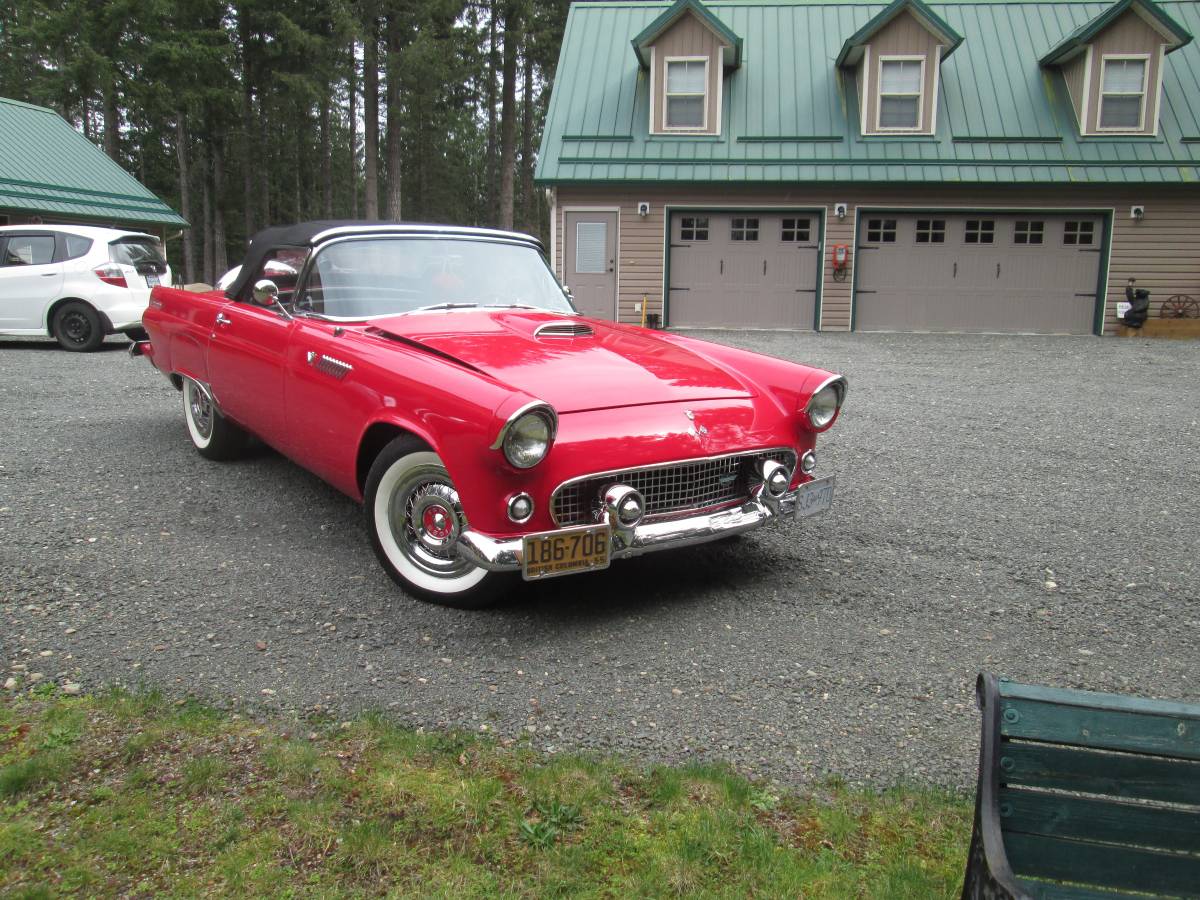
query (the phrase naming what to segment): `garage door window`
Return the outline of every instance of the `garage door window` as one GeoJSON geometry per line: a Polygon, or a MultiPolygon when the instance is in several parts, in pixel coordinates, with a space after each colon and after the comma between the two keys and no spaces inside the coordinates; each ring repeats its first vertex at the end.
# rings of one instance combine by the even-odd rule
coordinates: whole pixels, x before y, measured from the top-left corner
{"type": "Polygon", "coordinates": [[[1094,238],[1094,223],[1089,221],[1066,221],[1064,225],[1064,234],[1063,241],[1064,245],[1092,245],[1094,238]]]}
{"type": "Polygon", "coordinates": [[[916,223],[916,244],[945,243],[946,221],[942,219],[918,219],[916,223]]]}
{"type": "Polygon", "coordinates": [[[1044,236],[1044,221],[1019,220],[1015,222],[1014,235],[1014,243],[1018,245],[1042,245],[1044,236]]]}
{"type": "Polygon", "coordinates": [[[893,243],[896,241],[897,219],[869,219],[867,223],[867,241],[873,243],[893,243]]]}
{"type": "Polygon", "coordinates": [[[680,234],[681,240],[690,241],[707,241],[709,237],[709,226],[707,217],[681,217],[681,223],[680,234]]]}
{"type": "Polygon", "coordinates": [[[808,242],[810,238],[810,220],[806,218],[782,218],[781,240],[785,242],[808,242]]]}
{"type": "Polygon", "coordinates": [[[759,237],[759,218],[733,218],[731,228],[731,241],[757,241],[759,237]]]}
{"type": "Polygon", "coordinates": [[[994,240],[995,220],[967,220],[964,239],[966,244],[992,244],[994,240]]]}

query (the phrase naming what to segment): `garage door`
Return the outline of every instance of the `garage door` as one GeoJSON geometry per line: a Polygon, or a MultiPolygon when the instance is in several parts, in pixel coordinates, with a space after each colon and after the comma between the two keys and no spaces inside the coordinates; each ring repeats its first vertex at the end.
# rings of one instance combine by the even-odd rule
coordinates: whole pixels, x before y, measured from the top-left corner
{"type": "Polygon", "coordinates": [[[769,327],[813,329],[819,263],[820,215],[810,212],[765,213],[748,211],[711,213],[698,212],[674,213],[671,218],[669,324],[684,327],[769,327]]]}
{"type": "Polygon", "coordinates": [[[1092,334],[1103,232],[1103,218],[1092,215],[918,213],[914,214],[862,212],[858,227],[855,329],[865,331],[988,332],[1092,334]]]}

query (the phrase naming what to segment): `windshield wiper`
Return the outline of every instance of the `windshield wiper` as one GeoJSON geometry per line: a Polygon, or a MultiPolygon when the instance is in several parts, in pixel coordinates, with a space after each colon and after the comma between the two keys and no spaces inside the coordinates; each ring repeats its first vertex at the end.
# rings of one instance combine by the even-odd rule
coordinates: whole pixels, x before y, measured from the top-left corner
{"type": "Polygon", "coordinates": [[[415,309],[406,311],[404,314],[427,311],[445,310],[463,308],[473,308],[479,305],[473,302],[448,302],[420,307],[415,309]]]}
{"type": "Polygon", "coordinates": [[[543,308],[528,304],[520,303],[492,303],[490,304],[485,304],[485,308],[523,309],[534,310],[542,309],[543,308]]]}

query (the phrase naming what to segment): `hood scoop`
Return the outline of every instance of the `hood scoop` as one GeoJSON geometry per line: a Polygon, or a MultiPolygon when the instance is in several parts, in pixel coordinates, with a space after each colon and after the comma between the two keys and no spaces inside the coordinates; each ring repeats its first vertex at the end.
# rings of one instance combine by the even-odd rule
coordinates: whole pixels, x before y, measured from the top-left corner
{"type": "Polygon", "coordinates": [[[581,322],[547,322],[537,327],[534,332],[534,338],[571,337],[594,336],[594,331],[591,326],[581,322]]]}

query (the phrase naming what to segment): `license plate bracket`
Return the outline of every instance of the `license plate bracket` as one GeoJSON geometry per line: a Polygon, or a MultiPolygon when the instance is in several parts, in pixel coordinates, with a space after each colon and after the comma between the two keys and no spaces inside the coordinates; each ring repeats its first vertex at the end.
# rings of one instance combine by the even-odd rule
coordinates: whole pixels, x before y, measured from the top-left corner
{"type": "Polygon", "coordinates": [[[829,476],[802,484],[797,490],[794,509],[796,518],[804,518],[828,511],[832,504],[836,476],[829,476]]]}
{"type": "Polygon", "coordinates": [[[522,543],[522,577],[529,581],[604,569],[610,565],[611,531],[609,525],[591,525],[566,528],[524,536],[522,543]]]}

